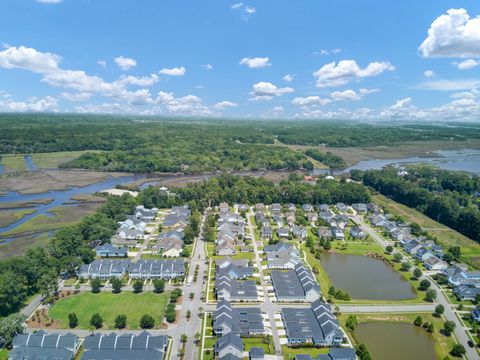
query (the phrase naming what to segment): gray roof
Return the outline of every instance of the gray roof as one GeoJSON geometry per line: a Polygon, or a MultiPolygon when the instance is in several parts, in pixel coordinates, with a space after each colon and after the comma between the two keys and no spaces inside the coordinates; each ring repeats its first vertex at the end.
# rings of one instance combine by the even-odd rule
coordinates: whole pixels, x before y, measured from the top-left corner
{"type": "Polygon", "coordinates": [[[97,259],[90,263],[91,264],[82,265],[79,272],[81,275],[92,276],[96,276],[107,277],[115,275],[120,275],[125,273],[132,262],[129,260],[125,260],[103,259],[99,260],[97,259]]]}
{"type": "Polygon", "coordinates": [[[249,351],[249,355],[251,359],[263,359],[265,354],[265,351],[263,347],[251,347],[249,351]]]}
{"type": "Polygon", "coordinates": [[[233,279],[244,279],[253,276],[253,268],[251,267],[239,267],[232,263],[222,268],[217,268],[217,276],[227,275],[231,277],[233,279]]]}
{"type": "Polygon", "coordinates": [[[137,276],[148,277],[153,276],[170,277],[174,274],[184,274],[184,260],[182,259],[167,260],[159,259],[150,259],[148,260],[140,260],[130,265],[128,270],[131,276],[137,276]]]}
{"type": "Polygon", "coordinates": [[[264,247],[264,251],[265,253],[278,251],[282,250],[286,250],[290,251],[293,249],[293,245],[291,244],[280,241],[275,244],[271,245],[268,245],[264,247]]]}
{"type": "Polygon", "coordinates": [[[8,359],[11,360],[36,359],[44,359],[67,360],[73,359],[75,353],[79,344],[79,340],[76,335],[69,333],[62,335],[55,333],[48,334],[43,331],[38,331],[37,333],[19,334],[14,337],[13,342],[13,349],[9,352],[8,359]]]}
{"type": "Polygon", "coordinates": [[[162,359],[168,340],[166,336],[153,336],[146,332],[136,335],[129,334],[119,335],[112,333],[108,335],[96,334],[92,336],[86,337],[83,345],[85,350],[82,360],[102,360],[106,359],[119,360],[145,360],[162,359]]]}
{"type": "Polygon", "coordinates": [[[106,255],[107,256],[112,257],[116,256],[117,257],[126,257],[128,253],[128,248],[126,247],[116,247],[109,243],[105,243],[107,244],[100,245],[95,248],[96,253],[101,253],[106,255]]]}
{"type": "Polygon", "coordinates": [[[215,348],[216,352],[220,352],[223,349],[229,346],[232,346],[239,350],[243,352],[244,347],[243,346],[243,342],[239,335],[234,333],[230,333],[217,339],[217,340],[215,344],[215,348]]]}

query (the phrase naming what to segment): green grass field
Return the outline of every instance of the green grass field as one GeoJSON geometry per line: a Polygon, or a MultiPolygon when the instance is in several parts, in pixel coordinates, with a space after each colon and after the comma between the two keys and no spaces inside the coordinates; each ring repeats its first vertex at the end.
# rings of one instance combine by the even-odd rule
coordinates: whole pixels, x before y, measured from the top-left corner
{"type": "Polygon", "coordinates": [[[89,150],[87,151],[77,151],[61,152],[43,153],[39,153],[31,154],[33,162],[37,165],[38,168],[57,168],[61,164],[69,161],[79,157],[83,154],[89,152],[100,152],[95,150],[89,150]]]}
{"type": "Polygon", "coordinates": [[[416,210],[394,201],[382,195],[373,195],[373,200],[378,204],[385,207],[390,213],[400,215],[408,222],[416,222],[425,230],[433,236],[436,237],[441,244],[446,247],[456,245],[462,246],[462,260],[471,265],[477,268],[480,268],[480,244],[452,229],[444,225],[437,222],[416,210]]]}
{"type": "Polygon", "coordinates": [[[26,171],[26,167],[24,157],[24,155],[16,154],[6,154],[1,157],[0,163],[5,166],[5,171],[26,171]]]}
{"type": "Polygon", "coordinates": [[[127,315],[127,325],[128,329],[139,329],[139,322],[141,317],[145,314],[151,315],[155,320],[155,327],[159,327],[163,319],[165,308],[169,300],[170,293],[156,294],[152,292],[147,292],[139,294],[135,294],[131,292],[123,292],[119,294],[114,294],[105,292],[97,294],[86,292],[80,294],[71,296],[56,302],[49,311],[49,315],[54,319],[59,321],[61,328],[68,328],[68,313],[75,312],[79,320],[78,329],[88,329],[90,319],[93,314],[98,312],[102,317],[104,321],[103,329],[114,329],[114,318],[121,313],[127,315]]]}

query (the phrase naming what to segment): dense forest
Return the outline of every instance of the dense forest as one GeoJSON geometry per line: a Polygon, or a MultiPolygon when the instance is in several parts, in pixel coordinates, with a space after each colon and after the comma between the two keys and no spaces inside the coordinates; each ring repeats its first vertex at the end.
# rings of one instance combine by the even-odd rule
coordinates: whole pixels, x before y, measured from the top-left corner
{"type": "Polygon", "coordinates": [[[177,196],[167,196],[156,188],[151,187],[141,191],[137,199],[127,195],[120,197],[110,196],[94,215],[86,217],[78,224],[59,231],[46,247],[28,250],[26,255],[0,261],[0,318],[19,310],[29,296],[40,292],[46,296],[55,288],[58,274],[65,273],[73,274],[80,264],[89,262],[95,257],[90,245],[96,240],[108,241],[117,229],[117,222],[125,219],[125,215],[132,213],[135,206],[141,204],[146,206],[169,207],[188,203],[195,214],[202,210],[207,206],[218,204],[223,201],[249,203],[262,202],[266,203],[277,202],[285,203],[290,202],[301,204],[305,202],[316,203],[334,203],[341,201],[348,203],[370,200],[369,191],[361,184],[323,180],[316,185],[303,183],[300,176],[292,175],[278,186],[261,178],[222,175],[204,182],[173,189],[177,196]]]}
{"type": "MultiPolygon", "coordinates": [[[[149,117],[117,117],[89,115],[5,114],[0,116],[0,154],[51,152],[82,150],[93,150],[79,158],[61,165],[66,168],[81,168],[108,171],[143,172],[183,172],[190,173],[240,170],[311,169],[313,165],[303,152],[280,146],[270,146],[275,143],[310,145],[322,145],[334,147],[391,145],[407,141],[421,141],[438,140],[461,141],[469,138],[480,139],[480,128],[474,126],[454,127],[407,125],[371,125],[346,122],[268,121],[204,119],[157,119],[149,117]]],[[[343,161],[334,155],[313,150],[311,157],[333,168],[343,167],[343,161]]]]}
{"type": "Polygon", "coordinates": [[[479,205],[480,177],[464,173],[445,171],[426,166],[411,166],[406,169],[409,174],[399,175],[398,169],[391,167],[382,170],[352,171],[352,177],[357,180],[363,180],[364,184],[373,188],[382,194],[410,207],[415,208],[431,218],[458,231],[468,237],[480,242],[480,214],[479,205]]]}
{"type": "Polygon", "coordinates": [[[305,151],[306,155],[322,163],[332,169],[338,169],[343,168],[347,166],[346,162],[340,157],[328,151],[324,152],[314,149],[309,149],[305,151]]]}

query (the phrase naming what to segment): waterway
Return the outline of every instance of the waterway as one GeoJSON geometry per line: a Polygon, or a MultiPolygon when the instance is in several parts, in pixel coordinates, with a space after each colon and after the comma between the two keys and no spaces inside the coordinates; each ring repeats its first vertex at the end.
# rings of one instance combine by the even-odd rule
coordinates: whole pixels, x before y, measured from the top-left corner
{"type": "Polygon", "coordinates": [[[355,335],[359,343],[365,343],[373,359],[378,360],[438,360],[434,348],[435,345],[432,336],[426,332],[423,328],[412,325],[414,324],[390,322],[369,322],[359,324],[355,331],[355,335]]]}
{"type": "MultiPolygon", "coordinates": [[[[480,174],[480,150],[466,149],[460,150],[441,150],[433,152],[431,156],[421,157],[411,157],[395,159],[372,159],[361,161],[356,164],[341,170],[335,170],[331,172],[336,175],[346,173],[352,170],[378,170],[388,165],[404,166],[410,164],[429,164],[444,170],[463,171],[476,174],[480,174]]],[[[330,171],[317,169],[318,170],[314,170],[314,174],[323,174],[330,173],[330,171]]]]}
{"type": "Polygon", "coordinates": [[[373,300],[404,300],[411,299],[416,297],[414,290],[409,282],[399,273],[381,260],[364,256],[326,253],[322,253],[320,260],[323,267],[327,273],[334,287],[340,289],[349,293],[352,299],[373,300]]]}

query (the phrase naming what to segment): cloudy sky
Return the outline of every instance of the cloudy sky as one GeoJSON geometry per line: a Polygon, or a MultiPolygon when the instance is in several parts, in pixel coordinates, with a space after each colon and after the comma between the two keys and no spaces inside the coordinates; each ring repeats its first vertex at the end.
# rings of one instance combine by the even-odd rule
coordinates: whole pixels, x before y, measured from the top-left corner
{"type": "Polygon", "coordinates": [[[1,0],[0,8],[0,112],[72,112],[265,118],[296,118],[473,120],[480,120],[480,1],[409,0],[395,1],[375,0],[264,0],[260,1],[190,0],[162,1],[152,0],[1,0]]]}

